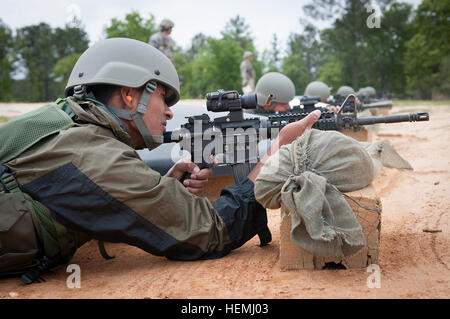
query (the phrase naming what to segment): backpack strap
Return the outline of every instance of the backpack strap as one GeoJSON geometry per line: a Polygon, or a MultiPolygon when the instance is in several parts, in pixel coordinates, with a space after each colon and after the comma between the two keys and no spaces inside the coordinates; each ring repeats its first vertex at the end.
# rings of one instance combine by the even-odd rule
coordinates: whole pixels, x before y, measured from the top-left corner
{"type": "Polygon", "coordinates": [[[98,243],[99,250],[101,255],[105,260],[114,259],[115,257],[116,256],[111,256],[108,254],[104,245],[104,241],[99,240],[98,243]]]}
{"type": "Polygon", "coordinates": [[[19,184],[14,176],[14,175],[9,172],[7,167],[3,165],[0,165],[0,193],[17,193],[21,192],[21,190],[19,184]]]}

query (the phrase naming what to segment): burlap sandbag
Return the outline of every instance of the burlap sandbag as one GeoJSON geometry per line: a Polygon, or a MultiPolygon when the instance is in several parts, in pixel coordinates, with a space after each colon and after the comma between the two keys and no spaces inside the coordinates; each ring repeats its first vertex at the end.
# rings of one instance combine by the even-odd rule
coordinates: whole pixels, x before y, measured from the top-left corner
{"type": "Polygon", "coordinates": [[[366,149],[373,161],[374,166],[375,176],[378,176],[382,166],[390,168],[404,169],[413,170],[413,169],[409,162],[400,156],[388,139],[380,141],[371,143],[367,142],[359,142],[362,147],[366,149]]]}
{"type": "MultiPolygon", "coordinates": [[[[341,192],[349,192],[361,189],[369,185],[378,174],[382,164],[381,158],[385,148],[389,152],[393,149],[387,141],[372,143],[361,143],[336,131],[321,131],[313,129],[306,132],[291,144],[282,146],[278,152],[269,158],[255,181],[255,197],[265,208],[278,209],[282,200],[289,210],[292,220],[291,238],[300,247],[316,256],[346,256],[354,254],[366,244],[361,227],[352,210],[344,198],[341,192]]],[[[394,158],[401,157],[394,151],[394,158]]]]}

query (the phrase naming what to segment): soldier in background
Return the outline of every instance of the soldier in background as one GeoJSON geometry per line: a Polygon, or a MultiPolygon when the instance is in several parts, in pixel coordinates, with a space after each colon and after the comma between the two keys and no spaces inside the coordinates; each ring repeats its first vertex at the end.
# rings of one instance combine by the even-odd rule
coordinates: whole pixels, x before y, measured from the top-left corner
{"type": "Polygon", "coordinates": [[[291,79],[284,75],[278,72],[269,72],[262,76],[259,80],[254,91],[257,95],[257,104],[256,113],[284,112],[292,110],[289,104],[295,97],[295,86],[291,79]],[[272,100],[269,100],[269,95],[272,95],[272,100]]]}
{"type": "MultiPolygon", "coordinates": [[[[249,109],[245,111],[249,113],[260,113],[287,112],[292,110],[291,103],[295,108],[295,86],[291,79],[284,75],[278,72],[269,72],[261,77],[256,85],[255,92],[257,95],[257,108],[252,112],[249,109]],[[269,95],[272,95],[272,99],[269,101],[269,95]]],[[[311,82],[305,91],[305,96],[321,96],[321,102],[317,105],[337,114],[338,108],[327,104],[325,97],[329,95],[330,89],[322,82],[311,82]]]]}
{"type": "Polygon", "coordinates": [[[330,90],[328,86],[324,83],[320,81],[313,81],[308,84],[303,95],[312,97],[313,96],[318,96],[321,98],[321,102],[326,103],[328,100],[330,96],[330,90]]]}
{"type": "Polygon", "coordinates": [[[355,90],[352,87],[348,86],[342,86],[338,89],[337,94],[338,94],[345,98],[350,94],[355,94],[355,90]]]}
{"type": "Polygon", "coordinates": [[[244,94],[248,94],[254,92],[255,86],[255,77],[256,75],[251,63],[253,59],[253,55],[250,51],[246,51],[244,54],[244,61],[240,64],[240,68],[242,80],[242,90],[244,94]]]}
{"type": "Polygon", "coordinates": [[[153,46],[158,49],[166,55],[173,63],[174,59],[173,54],[174,46],[174,42],[170,35],[175,24],[169,19],[163,19],[160,24],[161,31],[152,35],[149,39],[149,43],[153,46]]]}
{"type": "Polygon", "coordinates": [[[335,114],[338,112],[339,108],[328,104],[329,99],[332,98],[330,88],[324,82],[318,81],[314,81],[309,83],[305,89],[304,96],[308,96],[311,97],[316,96],[320,97],[320,103],[317,103],[316,106],[325,107],[330,111],[334,112],[335,114]]]}

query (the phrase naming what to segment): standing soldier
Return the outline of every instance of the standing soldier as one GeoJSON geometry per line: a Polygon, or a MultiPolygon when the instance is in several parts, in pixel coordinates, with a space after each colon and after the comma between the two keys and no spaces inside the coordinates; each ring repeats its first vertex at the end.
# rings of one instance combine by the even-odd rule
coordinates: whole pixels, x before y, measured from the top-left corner
{"type": "Polygon", "coordinates": [[[248,94],[254,92],[255,86],[255,72],[252,66],[251,62],[253,59],[253,55],[250,51],[246,51],[244,54],[244,61],[240,64],[240,68],[242,80],[242,90],[244,94],[248,94]]]}
{"type": "Polygon", "coordinates": [[[172,64],[174,60],[173,53],[174,42],[170,35],[175,24],[169,19],[163,19],[160,24],[161,31],[152,35],[149,39],[150,44],[158,49],[166,55],[172,62],[172,64]]]}

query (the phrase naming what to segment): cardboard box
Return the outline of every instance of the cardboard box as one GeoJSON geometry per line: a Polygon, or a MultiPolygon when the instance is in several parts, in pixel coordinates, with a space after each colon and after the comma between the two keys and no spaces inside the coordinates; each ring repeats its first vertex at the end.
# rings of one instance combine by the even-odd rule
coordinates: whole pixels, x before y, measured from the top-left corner
{"type": "Polygon", "coordinates": [[[232,175],[228,175],[228,176],[209,178],[207,187],[197,196],[203,197],[207,197],[210,201],[214,201],[217,200],[220,195],[221,190],[228,186],[233,185],[235,184],[234,179],[232,175]]]}
{"type": "Polygon", "coordinates": [[[353,138],[358,141],[365,142],[372,142],[375,138],[373,130],[369,130],[364,127],[362,127],[360,131],[354,132],[353,129],[349,129],[351,130],[344,129],[339,132],[343,133],[343,134],[353,138]]]}
{"type": "Polygon", "coordinates": [[[378,264],[381,223],[381,212],[382,206],[381,201],[373,186],[369,185],[368,187],[358,191],[347,193],[350,196],[364,206],[379,209],[380,213],[362,208],[346,197],[345,198],[351,207],[362,227],[367,244],[359,251],[353,255],[346,257],[331,256],[327,257],[317,257],[305,251],[296,245],[290,238],[291,226],[291,218],[286,207],[282,204],[281,210],[280,241],[280,266],[282,270],[313,269],[325,269],[330,268],[334,269],[345,268],[364,268],[371,264],[378,264]]]}

